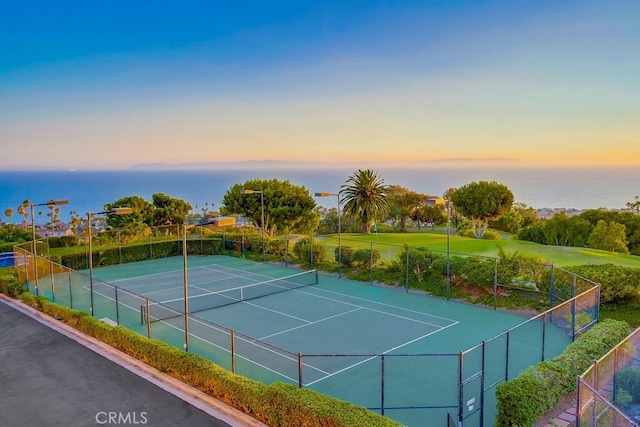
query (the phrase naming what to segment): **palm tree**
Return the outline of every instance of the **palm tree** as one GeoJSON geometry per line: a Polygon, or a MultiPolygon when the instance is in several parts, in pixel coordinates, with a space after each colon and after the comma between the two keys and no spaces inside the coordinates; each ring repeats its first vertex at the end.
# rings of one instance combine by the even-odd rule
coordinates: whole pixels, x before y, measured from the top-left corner
{"type": "Polygon", "coordinates": [[[353,218],[360,218],[363,222],[363,233],[369,234],[372,226],[376,218],[381,218],[385,213],[387,209],[387,186],[384,185],[384,180],[379,177],[375,171],[369,169],[357,171],[347,179],[346,184],[341,186],[340,194],[344,203],[344,214],[353,218]]]}
{"type": "Polygon", "coordinates": [[[13,209],[9,208],[7,209],[6,209],[4,213],[7,218],[7,219],[10,224],[11,220],[11,216],[12,217],[14,213],[13,209]]]}

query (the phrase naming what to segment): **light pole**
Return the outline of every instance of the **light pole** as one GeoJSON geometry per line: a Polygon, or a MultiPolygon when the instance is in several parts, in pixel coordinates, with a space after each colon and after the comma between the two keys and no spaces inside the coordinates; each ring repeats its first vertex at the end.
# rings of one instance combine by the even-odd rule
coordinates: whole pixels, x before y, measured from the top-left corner
{"type": "Polygon", "coordinates": [[[264,195],[263,191],[246,189],[242,189],[240,194],[247,194],[247,195],[260,193],[261,199],[261,222],[262,238],[262,242],[263,262],[266,262],[265,233],[264,214],[264,195]]]}
{"type": "Polygon", "coordinates": [[[427,204],[431,206],[435,206],[441,204],[445,205],[447,217],[446,228],[446,277],[447,299],[448,301],[450,298],[450,199],[430,198],[426,200],[427,204]]]}
{"type": "Polygon", "coordinates": [[[338,277],[341,278],[341,264],[342,266],[341,259],[341,219],[340,210],[341,206],[340,193],[316,192],[314,197],[324,197],[337,196],[337,204],[338,226],[338,262],[339,264],[338,277]]]}
{"type": "Polygon", "coordinates": [[[31,203],[30,206],[31,215],[32,235],[32,250],[34,262],[35,276],[35,295],[38,296],[39,290],[37,261],[36,248],[37,250],[36,237],[35,224],[34,211],[34,207],[41,206],[52,206],[65,205],[70,202],[67,200],[50,200],[49,202],[36,204],[31,203]]]}
{"type": "Polygon", "coordinates": [[[121,215],[128,214],[132,213],[133,209],[129,207],[125,207],[121,208],[113,208],[110,210],[100,212],[92,213],[87,213],[88,229],[88,255],[89,265],[90,287],[90,313],[92,317],[94,314],[93,283],[93,272],[92,249],[92,220],[94,215],[106,214],[121,215]]]}

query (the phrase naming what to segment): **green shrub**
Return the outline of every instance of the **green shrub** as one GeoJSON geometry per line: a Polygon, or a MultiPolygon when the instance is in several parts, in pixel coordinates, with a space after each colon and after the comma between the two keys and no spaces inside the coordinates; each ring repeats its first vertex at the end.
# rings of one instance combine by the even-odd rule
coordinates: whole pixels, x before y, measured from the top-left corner
{"type": "Polygon", "coordinates": [[[483,234],[482,239],[485,240],[502,240],[502,236],[501,235],[498,231],[487,229],[483,234]]]}
{"type": "Polygon", "coordinates": [[[619,371],[616,375],[617,383],[620,388],[630,396],[633,403],[640,403],[640,370],[631,368],[626,368],[619,371]]]}
{"type": "Polygon", "coordinates": [[[0,292],[8,296],[15,297],[19,295],[25,291],[25,287],[19,283],[15,274],[13,267],[8,267],[0,269],[0,292]]]}
{"type": "Polygon", "coordinates": [[[600,296],[602,302],[620,302],[629,301],[640,302],[640,269],[628,267],[619,266],[612,264],[605,264],[601,265],[582,265],[566,267],[564,269],[600,284],[600,296]]]}
{"type": "Polygon", "coordinates": [[[352,257],[352,262],[357,265],[367,269],[371,268],[379,261],[380,257],[379,251],[375,250],[371,251],[370,249],[360,249],[353,252],[352,257]]]}
{"type": "Polygon", "coordinates": [[[546,411],[556,406],[565,394],[575,390],[576,384],[576,377],[581,374],[589,367],[593,360],[600,358],[627,336],[629,328],[626,323],[612,320],[605,320],[580,336],[577,340],[570,344],[562,354],[553,359],[528,368],[511,381],[500,384],[496,390],[496,396],[498,400],[498,414],[495,425],[499,427],[526,427],[533,426],[536,420],[546,411]]]}
{"type": "Polygon", "coordinates": [[[341,248],[335,247],[334,252],[335,262],[341,262],[343,266],[352,266],[352,256],[354,251],[352,247],[348,246],[342,246],[341,248]]]}
{"type": "Polygon", "coordinates": [[[324,263],[326,261],[327,257],[325,246],[317,240],[313,240],[313,245],[310,237],[305,237],[298,240],[295,244],[293,250],[294,255],[297,259],[297,260],[303,264],[309,264],[311,261],[311,256],[313,256],[313,265],[324,263]]]}

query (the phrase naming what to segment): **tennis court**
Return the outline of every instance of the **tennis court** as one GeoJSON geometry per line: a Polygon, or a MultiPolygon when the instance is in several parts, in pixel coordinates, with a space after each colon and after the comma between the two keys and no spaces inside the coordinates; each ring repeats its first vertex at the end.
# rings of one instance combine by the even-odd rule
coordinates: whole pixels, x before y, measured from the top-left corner
{"type": "MultiPolygon", "coordinates": [[[[489,424],[495,415],[494,386],[530,365],[559,354],[572,341],[567,332],[546,318],[520,326],[505,337],[501,333],[528,320],[523,316],[336,278],[226,256],[188,256],[186,270],[189,312],[188,323],[184,315],[185,272],[182,257],[166,258],[94,269],[93,294],[94,314],[180,348],[188,344],[188,350],[240,374],[266,383],[282,381],[313,389],[368,408],[411,426],[423,425],[426,418],[440,419],[432,425],[443,425],[448,412],[454,415],[464,401],[469,418],[465,425],[476,425],[473,419],[480,409],[489,424]]],[[[55,299],[82,309],[90,304],[90,285],[84,273],[76,272],[67,279],[50,277],[57,283],[55,299]],[[69,291],[62,290],[60,283],[69,281],[69,291]]],[[[41,279],[40,288],[45,294],[55,287],[41,279]]]]}

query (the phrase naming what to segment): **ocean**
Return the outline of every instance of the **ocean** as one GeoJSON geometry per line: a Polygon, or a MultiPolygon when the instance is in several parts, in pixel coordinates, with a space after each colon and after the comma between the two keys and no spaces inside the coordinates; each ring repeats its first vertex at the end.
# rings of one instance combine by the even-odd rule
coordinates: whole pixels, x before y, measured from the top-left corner
{"type": "MultiPolygon", "coordinates": [[[[35,203],[44,203],[52,199],[70,201],[69,205],[61,206],[61,220],[68,221],[72,210],[82,215],[103,210],[104,205],[126,196],[136,195],[150,201],[153,193],[161,193],[187,201],[199,210],[207,204],[215,210],[219,209],[223,195],[232,185],[252,179],[278,179],[305,186],[311,192],[327,192],[336,193],[355,169],[316,169],[246,170],[235,169],[231,170],[151,171],[128,170],[100,171],[0,171],[0,215],[5,222],[4,211],[11,207],[15,212],[10,221],[19,223],[17,208],[25,199],[35,203]]],[[[386,184],[396,184],[421,193],[440,196],[450,187],[459,187],[474,181],[497,181],[507,186],[514,193],[515,201],[536,208],[567,208],[584,209],[599,208],[620,209],[640,195],[640,169],[525,169],[451,168],[417,169],[376,169],[386,184]]],[[[332,199],[318,199],[318,204],[331,207],[337,202],[332,199]]],[[[42,211],[45,222],[48,209],[44,206],[35,210],[42,211]]]]}

